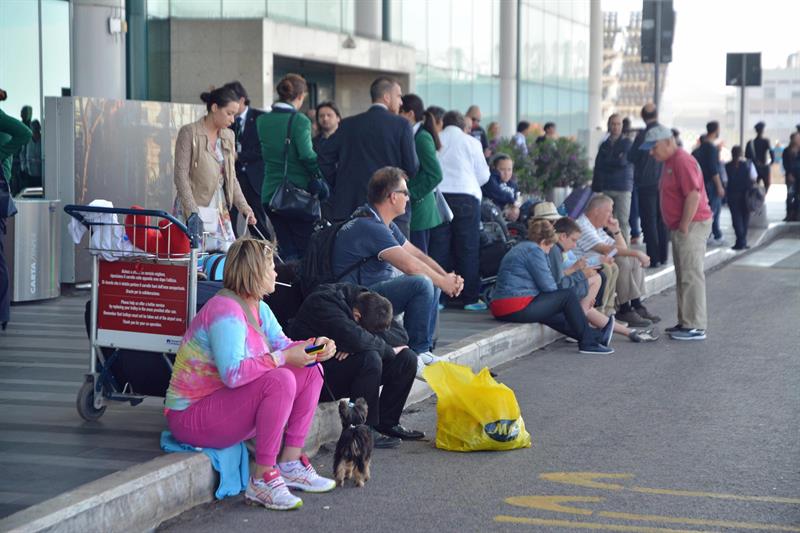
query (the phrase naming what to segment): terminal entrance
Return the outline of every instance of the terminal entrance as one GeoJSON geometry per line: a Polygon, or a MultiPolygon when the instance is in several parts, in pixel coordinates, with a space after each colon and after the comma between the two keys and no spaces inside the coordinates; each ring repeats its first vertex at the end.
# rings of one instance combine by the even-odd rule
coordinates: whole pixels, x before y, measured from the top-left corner
{"type": "MultiPolygon", "coordinates": [[[[409,75],[368,69],[361,69],[339,64],[304,60],[275,55],[273,61],[273,85],[277,84],[282,77],[290,73],[297,73],[307,80],[309,94],[300,111],[304,112],[315,107],[322,102],[332,100],[338,105],[343,117],[358,113],[370,106],[369,87],[373,80],[380,76],[388,76],[396,78],[401,84],[404,93],[413,92],[409,87],[409,75]]],[[[277,99],[274,85],[271,98],[265,98],[265,108],[277,99]]]]}

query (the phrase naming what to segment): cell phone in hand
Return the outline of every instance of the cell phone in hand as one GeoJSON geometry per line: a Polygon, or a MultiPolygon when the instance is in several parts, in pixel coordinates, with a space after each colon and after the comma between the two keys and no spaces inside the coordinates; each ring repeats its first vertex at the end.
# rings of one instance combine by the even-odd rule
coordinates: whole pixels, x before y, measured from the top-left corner
{"type": "Polygon", "coordinates": [[[315,355],[323,351],[325,347],[325,344],[319,344],[321,345],[316,345],[308,346],[304,349],[305,353],[311,355],[315,355]]]}
{"type": "Polygon", "coordinates": [[[612,250],[607,254],[609,257],[613,257],[617,254],[618,250],[617,248],[612,248],[612,250]]]}
{"type": "Polygon", "coordinates": [[[601,259],[599,255],[591,255],[586,258],[586,266],[590,268],[599,268],[601,265],[601,259]]]}

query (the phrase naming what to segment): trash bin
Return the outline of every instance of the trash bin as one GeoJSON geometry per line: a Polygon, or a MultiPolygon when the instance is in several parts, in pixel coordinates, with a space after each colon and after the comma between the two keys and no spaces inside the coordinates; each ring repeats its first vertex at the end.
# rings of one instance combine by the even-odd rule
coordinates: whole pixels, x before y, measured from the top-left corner
{"type": "Polygon", "coordinates": [[[59,200],[17,198],[15,201],[18,212],[12,219],[9,230],[13,232],[13,243],[12,302],[21,302],[55,298],[60,295],[60,241],[61,229],[59,225],[60,215],[59,200]]]}

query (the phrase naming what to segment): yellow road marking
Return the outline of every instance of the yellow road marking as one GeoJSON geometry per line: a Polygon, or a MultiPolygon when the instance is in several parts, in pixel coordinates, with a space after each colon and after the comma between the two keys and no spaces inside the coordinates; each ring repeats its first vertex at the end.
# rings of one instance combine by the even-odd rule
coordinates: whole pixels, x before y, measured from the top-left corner
{"type": "Polygon", "coordinates": [[[634,486],[626,489],[635,492],[649,494],[667,495],[691,497],[709,498],[745,501],[791,504],[797,505],[800,504],[800,499],[796,498],[777,497],[767,496],[754,496],[719,493],[677,490],[650,488],[634,486]]]}
{"type": "Polygon", "coordinates": [[[604,501],[603,497],[579,496],[518,496],[506,498],[505,502],[515,506],[526,507],[556,512],[583,515],[590,515],[593,513],[591,510],[568,506],[560,505],[564,502],[590,502],[595,503],[604,501]]]}
{"type": "Polygon", "coordinates": [[[539,477],[544,480],[596,489],[609,490],[624,490],[624,485],[598,482],[594,479],[632,479],[634,476],[630,474],[608,473],[580,472],[556,472],[552,473],[542,473],[539,477]]]}
{"type": "Polygon", "coordinates": [[[702,519],[697,519],[656,515],[643,515],[627,513],[611,512],[602,511],[597,513],[598,516],[609,518],[634,521],[646,521],[670,523],[680,523],[694,525],[729,528],[763,530],[797,532],[800,532],[800,527],[761,523],[754,523],[722,520],[702,519]]]}
{"type": "Polygon", "coordinates": [[[569,528],[628,532],[633,533],[706,533],[702,530],[691,530],[651,527],[607,524],[588,522],[584,522],[565,520],[558,520],[498,515],[493,519],[497,522],[569,528]]]}
{"type": "Polygon", "coordinates": [[[512,505],[540,510],[586,516],[593,515],[614,519],[633,521],[645,521],[729,528],[780,531],[800,533],[800,527],[786,525],[707,519],[699,519],[684,517],[677,517],[661,515],[649,515],[603,511],[593,513],[592,510],[569,506],[561,504],[568,502],[598,503],[606,500],[600,497],[551,495],[541,496],[519,496],[506,498],[505,502],[512,505]]]}
{"type": "Polygon", "coordinates": [[[800,498],[775,497],[771,496],[755,496],[693,491],[652,488],[636,486],[628,487],[618,484],[600,482],[596,479],[631,479],[635,476],[628,474],[580,472],[557,472],[540,474],[540,479],[561,483],[597,489],[618,491],[625,490],[639,493],[691,497],[723,499],[730,500],[790,504],[796,505],[800,504],[800,498]]]}

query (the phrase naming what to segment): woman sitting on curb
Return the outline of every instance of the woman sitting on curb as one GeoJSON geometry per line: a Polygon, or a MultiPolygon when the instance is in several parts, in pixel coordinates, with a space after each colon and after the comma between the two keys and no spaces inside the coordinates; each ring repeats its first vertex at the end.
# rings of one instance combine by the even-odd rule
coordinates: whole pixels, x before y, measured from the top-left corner
{"type": "Polygon", "coordinates": [[[519,243],[506,254],[501,262],[490,308],[495,318],[505,321],[523,323],[542,323],[570,337],[578,339],[580,352],[587,354],[610,354],[615,351],[609,347],[614,325],[614,318],[610,319],[604,328],[597,330],[589,325],[578,298],[573,290],[558,287],[548,265],[548,255],[557,240],[555,231],[550,221],[541,220],[531,223],[528,232],[528,241],[519,243]]]}
{"type": "Polygon", "coordinates": [[[192,321],[178,351],[165,401],[168,426],[177,440],[198,447],[225,448],[255,436],[255,472],[249,482],[245,496],[247,500],[275,510],[295,509],[302,505],[302,500],[289,492],[286,486],[310,492],[326,492],[335,488],[335,481],[318,475],[302,451],[317,405],[323,380],[316,363],[330,359],[336,352],[335,342],[323,337],[301,341],[292,341],[286,337],[270,309],[261,299],[274,291],[276,278],[272,247],[264,241],[243,238],[234,242],[227,255],[223,281],[225,289],[209,300],[192,321]],[[318,355],[307,355],[304,348],[313,344],[326,346],[318,355]]]}
{"type": "MultiPolygon", "coordinates": [[[[600,277],[595,269],[587,266],[583,258],[565,268],[563,255],[575,248],[581,233],[581,229],[575,221],[568,217],[563,217],[555,221],[554,226],[558,239],[557,244],[550,249],[549,258],[550,268],[557,284],[562,288],[571,288],[581,300],[581,305],[588,321],[593,326],[599,328],[605,327],[611,319],[593,307],[600,285],[600,277]]],[[[613,332],[626,336],[633,342],[651,342],[656,340],[660,337],[654,328],[640,329],[631,329],[615,321],[613,328],[613,332]]]]}

